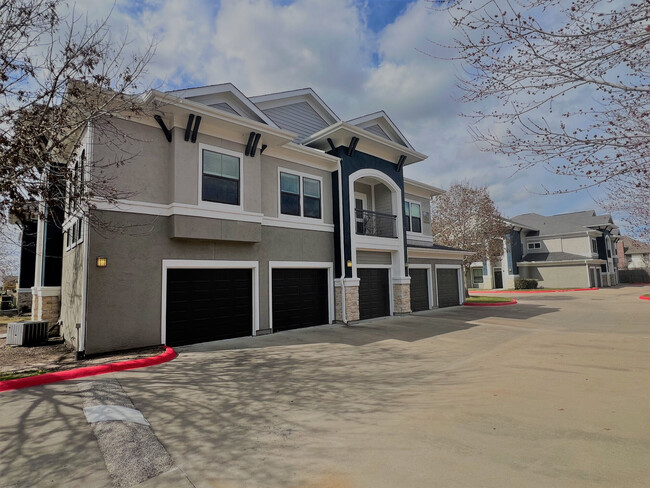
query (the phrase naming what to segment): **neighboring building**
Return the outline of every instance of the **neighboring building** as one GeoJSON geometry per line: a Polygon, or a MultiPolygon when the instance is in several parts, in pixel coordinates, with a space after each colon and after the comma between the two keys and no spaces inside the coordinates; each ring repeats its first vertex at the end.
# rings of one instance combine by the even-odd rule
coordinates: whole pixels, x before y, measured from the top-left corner
{"type": "Polygon", "coordinates": [[[484,289],[497,288],[513,288],[515,279],[536,279],[541,287],[547,288],[612,286],[618,283],[618,258],[614,250],[614,246],[619,238],[619,232],[610,215],[597,216],[594,210],[547,216],[532,213],[517,216],[509,220],[511,230],[504,240],[504,253],[501,260],[493,265],[489,262],[471,264],[471,287],[484,289]]]}
{"type": "Polygon", "coordinates": [[[645,243],[623,235],[617,243],[617,253],[619,261],[619,269],[650,269],[650,245],[645,243]]]}
{"type": "MultiPolygon", "coordinates": [[[[118,169],[103,167],[116,186],[134,195],[114,205],[98,201],[91,215],[119,231],[90,227],[73,201],[69,203],[57,241],[56,219],[37,222],[33,296],[35,318],[60,320],[62,334],[82,355],[161,344],[174,345],[261,334],[340,321],[347,322],[463,303],[461,264],[465,252],[432,244],[429,200],[442,190],[404,178],[402,168],[426,159],[412,147],[384,111],[344,122],[309,88],[248,98],[230,83],[164,93],[150,91],[142,99],[162,104],[155,118],[125,117],[115,122],[131,137],[120,147],[130,160],[118,169]],[[64,249],[55,253],[57,243],[64,249]]],[[[93,178],[94,162],[121,156],[90,127],[74,168],[80,178],[93,178]]]]}
{"type": "Polygon", "coordinates": [[[18,281],[18,276],[8,275],[3,278],[1,291],[14,293],[17,291],[18,281]]]}

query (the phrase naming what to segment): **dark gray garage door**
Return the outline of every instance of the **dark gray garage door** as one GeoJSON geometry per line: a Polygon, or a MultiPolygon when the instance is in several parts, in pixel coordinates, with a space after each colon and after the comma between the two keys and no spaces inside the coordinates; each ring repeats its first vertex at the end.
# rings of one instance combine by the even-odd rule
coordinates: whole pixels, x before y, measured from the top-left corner
{"type": "Polygon", "coordinates": [[[272,272],[272,294],[273,330],[277,331],[293,329],[325,324],[329,323],[328,290],[328,278],[326,269],[280,269],[274,268],[272,272]]]}
{"type": "Polygon", "coordinates": [[[171,345],[179,345],[252,335],[252,269],[169,269],[167,276],[166,332],[166,344],[171,345]]]}
{"type": "Polygon", "coordinates": [[[425,310],[429,310],[429,296],[428,275],[426,269],[410,269],[409,272],[411,279],[410,289],[411,303],[411,308],[413,312],[425,310]]]}
{"type": "Polygon", "coordinates": [[[389,274],[387,269],[358,269],[357,275],[360,280],[359,289],[359,310],[361,319],[366,319],[390,315],[389,274]]]}
{"type": "Polygon", "coordinates": [[[457,269],[437,269],[437,276],[438,300],[438,307],[446,307],[458,305],[460,304],[458,276],[458,272],[457,269]]]}

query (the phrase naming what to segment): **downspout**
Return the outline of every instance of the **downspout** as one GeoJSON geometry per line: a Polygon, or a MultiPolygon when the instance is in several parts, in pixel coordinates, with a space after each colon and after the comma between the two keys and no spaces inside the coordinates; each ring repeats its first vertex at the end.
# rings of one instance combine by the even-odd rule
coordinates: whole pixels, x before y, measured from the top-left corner
{"type": "MultiPolygon", "coordinates": [[[[85,356],[86,326],[88,271],[88,262],[90,258],[89,253],[89,229],[90,225],[89,208],[87,207],[85,212],[88,218],[84,223],[83,257],[82,276],[82,296],[81,321],[79,329],[78,327],[77,354],[76,352],[77,359],[83,359],[85,356]]],[[[90,181],[91,175],[90,166],[93,160],[93,143],[94,133],[92,125],[89,123],[87,129],[87,142],[85,168],[84,167],[86,186],[90,181]]]]}
{"type": "Polygon", "coordinates": [[[341,270],[342,274],[340,279],[341,285],[341,296],[342,318],[343,323],[347,325],[346,303],[345,292],[345,286],[344,281],[345,277],[346,265],[344,251],[344,237],[343,214],[343,199],[342,195],[343,191],[342,182],[342,170],[341,159],[339,158],[337,165],[338,169],[339,189],[339,209],[340,231],[340,254],[341,270]]]}

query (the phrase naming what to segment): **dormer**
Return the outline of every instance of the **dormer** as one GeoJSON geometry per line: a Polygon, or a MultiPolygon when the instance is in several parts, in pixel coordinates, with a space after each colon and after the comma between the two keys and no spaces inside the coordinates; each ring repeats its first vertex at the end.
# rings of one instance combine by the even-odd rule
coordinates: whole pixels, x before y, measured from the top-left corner
{"type": "Polygon", "coordinates": [[[218,109],[231,114],[240,116],[257,122],[261,122],[275,128],[280,128],[269,117],[245,96],[231,83],[224,83],[216,85],[178,90],[167,92],[171,95],[189,100],[218,109]]]}
{"type": "Polygon", "coordinates": [[[301,142],[311,135],[339,121],[339,118],[311,88],[300,89],[252,97],[250,99],[258,108],[280,128],[298,133],[295,142],[301,142]]]}
{"type": "Polygon", "coordinates": [[[413,148],[405,137],[384,111],[384,110],[369,114],[347,121],[347,123],[356,126],[383,138],[401,145],[413,150],[413,148]]]}

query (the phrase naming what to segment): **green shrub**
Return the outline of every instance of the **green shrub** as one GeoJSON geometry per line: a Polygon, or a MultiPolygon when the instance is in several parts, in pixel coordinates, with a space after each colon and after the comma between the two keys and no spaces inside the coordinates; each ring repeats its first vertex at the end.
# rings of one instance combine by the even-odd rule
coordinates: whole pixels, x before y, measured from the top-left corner
{"type": "Polygon", "coordinates": [[[534,289],[538,288],[538,281],[534,279],[518,279],[516,280],[515,281],[515,288],[516,290],[523,289],[534,289]]]}

